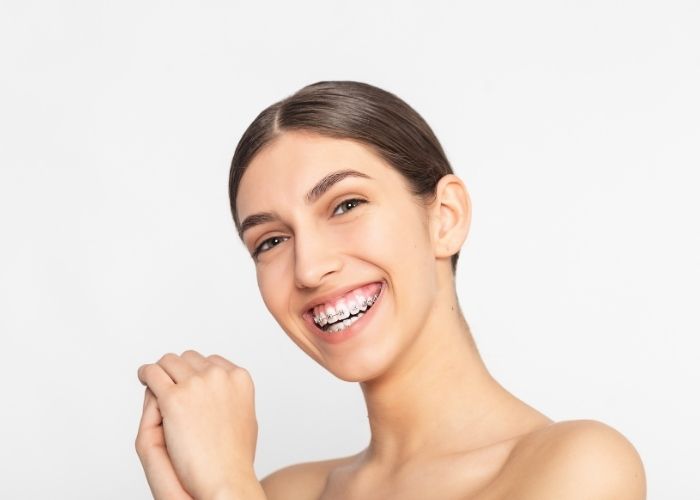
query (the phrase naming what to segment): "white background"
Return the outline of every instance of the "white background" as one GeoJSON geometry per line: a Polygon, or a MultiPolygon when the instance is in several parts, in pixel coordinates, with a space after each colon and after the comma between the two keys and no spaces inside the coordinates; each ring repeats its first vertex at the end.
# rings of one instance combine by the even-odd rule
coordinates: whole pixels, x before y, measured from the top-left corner
{"type": "Polygon", "coordinates": [[[64,2],[3,0],[0,10],[0,326],[1,343],[0,472],[3,499],[146,499],[151,497],[133,446],[144,394],[135,372],[139,365],[188,348],[222,354],[254,374],[260,430],[255,468],[260,477],[287,464],[353,454],[366,446],[369,435],[360,387],[336,379],[298,349],[276,325],[259,296],[252,262],[235,235],[227,200],[228,166],[238,138],[261,109],[311,82],[338,79],[362,80],[394,92],[418,110],[435,130],[457,174],[465,180],[473,200],[473,223],[457,272],[460,300],[488,368],[505,387],[555,420],[593,418],[612,425],[632,441],[645,461],[650,499],[698,499],[699,444],[700,216],[700,5],[697,1],[279,2],[64,2]]]}

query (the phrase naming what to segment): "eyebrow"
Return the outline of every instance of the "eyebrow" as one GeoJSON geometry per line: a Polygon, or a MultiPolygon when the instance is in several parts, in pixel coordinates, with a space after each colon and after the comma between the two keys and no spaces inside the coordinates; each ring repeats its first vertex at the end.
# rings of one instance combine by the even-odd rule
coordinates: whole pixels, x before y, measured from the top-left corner
{"type": "MultiPolygon", "coordinates": [[[[323,177],[305,196],[306,205],[316,202],[321,197],[335,184],[348,177],[358,177],[372,179],[369,175],[353,169],[345,169],[330,173],[323,177]]],[[[261,212],[246,217],[241,224],[239,232],[239,236],[242,240],[245,231],[255,226],[266,223],[278,220],[279,218],[274,212],[261,212]]]]}

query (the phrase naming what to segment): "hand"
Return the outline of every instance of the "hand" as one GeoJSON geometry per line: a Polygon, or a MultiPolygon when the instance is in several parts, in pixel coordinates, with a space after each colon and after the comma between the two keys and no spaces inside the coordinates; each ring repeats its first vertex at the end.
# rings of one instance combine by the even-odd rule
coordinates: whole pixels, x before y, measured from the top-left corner
{"type": "Polygon", "coordinates": [[[193,500],[181,484],[175,472],[166,448],[162,424],[162,418],[155,396],[147,386],[145,392],[143,412],[136,440],[136,450],[143,467],[150,488],[154,499],[159,500],[193,500]]]}
{"type": "MultiPolygon", "coordinates": [[[[217,355],[206,357],[191,349],[180,356],[171,353],[163,356],[157,363],[144,365],[139,368],[138,377],[154,394],[162,420],[163,439],[173,470],[185,491],[194,498],[211,498],[223,491],[234,492],[248,488],[255,481],[254,462],[258,428],[255,414],[253,381],[246,370],[217,355]]],[[[143,455],[157,456],[151,445],[144,443],[143,455]]],[[[161,471],[168,470],[162,465],[161,471]]]]}

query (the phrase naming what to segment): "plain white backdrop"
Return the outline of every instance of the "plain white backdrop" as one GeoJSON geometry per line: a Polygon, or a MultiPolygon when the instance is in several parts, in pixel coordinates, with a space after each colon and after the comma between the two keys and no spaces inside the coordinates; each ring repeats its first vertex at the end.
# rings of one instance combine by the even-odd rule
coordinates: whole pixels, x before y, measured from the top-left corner
{"type": "Polygon", "coordinates": [[[259,477],[288,464],[352,454],[367,446],[369,432],[360,387],[335,378],[297,348],[272,319],[259,296],[252,261],[237,238],[229,212],[227,186],[229,164],[238,138],[261,109],[306,85],[320,80],[350,79],[368,82],[397,94],[422,114],[437,134],[457,174],[465,181],[473,201],[472,227],[458,266],[459,299],[488,368],[508,390],[555,420],[593,418],[614,426],[637,446],[646,467],[650,499],[698,499],[700,299],[700,5],[697,1],[265,2],[66,2],[2,0],[0,16],[0,331],[1,346],[0,479],[3,499],[147,499],[151,496],[133,446],[144,396],[135,370],[165,353],[194,348],[205,354],[219,353],[253,373],[260,430],[255,467],[259,477]]]}

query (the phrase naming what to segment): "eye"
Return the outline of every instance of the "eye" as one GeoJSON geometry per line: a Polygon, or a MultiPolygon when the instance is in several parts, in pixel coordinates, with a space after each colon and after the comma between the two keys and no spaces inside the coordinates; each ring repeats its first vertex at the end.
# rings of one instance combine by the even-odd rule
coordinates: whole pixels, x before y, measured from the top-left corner
{"type": "Polygon", "coordinates": [[[348,211],[360,204],[362,203],[366,203],[366,201],[361,199],[351,198],[352,199],[347,199],[343,201],[336,207],[334,213],[333,211],[334,216],[338,210],[338,209],[342,207],[346,209],[345,211],[348,211]]]}
{"type": "MultiPolygon", "coordinates": [[[[269,250],[288,238],[284,236],[275,236],[265,240],[253,251],[252,256],[256,261],[258,256],[258,255],[269,250]]],[[[360,204],[368,202],[365,200],[354,198],[343,200],[335,209],[333,215],[337,213],[340,208],[345,209],[339,215],[351,210],[360,204]]]]}
{"type": "Polygon", "coordinates": [[[257,258],[258,254],[266,251],[280,243],[283,239],[287,239],[287,237],[278,236],[274,236],[263,241],[254,251],[252,255],[254,259],[257,258]],[[274,245],[273,242],[277,242],[274,245]]]}

